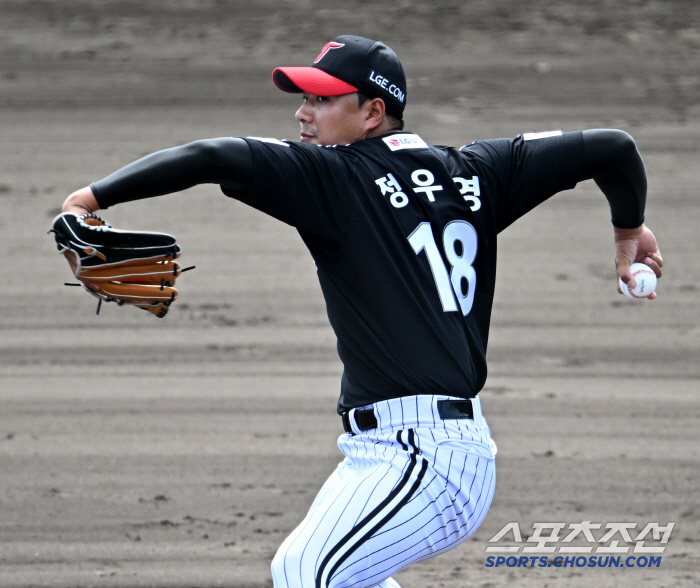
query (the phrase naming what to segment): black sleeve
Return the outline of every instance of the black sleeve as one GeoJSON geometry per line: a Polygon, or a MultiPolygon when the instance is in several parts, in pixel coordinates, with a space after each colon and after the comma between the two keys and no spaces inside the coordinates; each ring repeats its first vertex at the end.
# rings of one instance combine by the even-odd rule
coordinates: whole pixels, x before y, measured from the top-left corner
{"type": "Polygon", "coordinates": [[[491,151],[490,158],[495,166],[492,173],[496,174],[498,185],[498,213],[497,227],[500,232],[519,218],[558,192],[574,188],[577,182],[581,179],[583,167],[583,144],[581,132],[549,134],[526,134],[510,140],[502,139],[484,142],[491,151]]]}
{"type": "Polygon", "coordinates": [[[219,138],[198,141],[181,146],[159,151],[132,163],[90,186],[101,209],[120,203],[167,194],[184,190],[198,184],[207,183],[219,184],[232,194],[246,190],[253,176],[252,156],[248,145],[243,139],[233,138],[219,138]]]}
{"type": "Polygon", "coordinates": [[[609,203],[613,225],[618,228],[635,228],[643,224],[647,190],[647,181],[644,163],[632,137],[624,131],[605,129],[583,130],[584,167],[581,180],[593,179],[605,195],[609,203]]]}
{"type": "Polygon", "coordinates": [[[498,231],[502,230],[519,218],[558,192],[574,188],[578,182],[593,178],[609,202],[613,225],[620,228],[634,228],[643,223],[647,184],[643,161],[631,136],[619,130],[589,130],[556,134],[526,134],[511,140],[501,139],[474,143],[469,150],[486,164],[491,183],[497,187],[498,231]]]}
{"type": "Polygon", "coordinates": [[[269,139],[246,138],[252,154],[254,173],[248,189],[243,192],[233,193],[223,188],[224,193],[236,199],[331,245],[337,243],[344,232],[352,206],[354,189],[359,188],[358,178],[354,177],[348,163],[347,149],[340,147],[335,148],[269,139]]]}

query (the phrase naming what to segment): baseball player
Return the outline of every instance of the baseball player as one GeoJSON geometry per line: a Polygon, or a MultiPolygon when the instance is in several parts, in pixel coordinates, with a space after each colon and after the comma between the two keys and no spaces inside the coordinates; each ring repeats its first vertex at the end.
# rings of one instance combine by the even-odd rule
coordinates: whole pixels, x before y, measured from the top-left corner
{"type": "Polygon", "coordinates": [[[460,149],[430,145],[413,133],[402,131],[407,94],[405,73],[399,59],[386,44],[355,36],[340,36],[325,46],[310,67],[280,67],[273,72],[274,83],[283,91],[303,95],[296,117],[301,126],[299,143],[259,138],[222,138],[200,141],[154,153],[67,197],[63,210],[82,214],[126,202],[182,190],[200,183],[218,183],[224,193],[295,227],[313,256],[344,369],[338,406],[345,432],[337,441],[345,458],[323,486],[303,521],[284,542],[271,564],[275,587],[397,587],[390,575],[412,563],[445,552],[465,540],[483,522],[495,489],[495,449],[478,395],[486,379],[486,352],[495,282],[498,233],[552,195],[592,178],[610,202],[618,276],[631,287],[636,283],[628,268],[633,261],[647,263],[660,277],[662,262],[654,235],[643,225],[647,183],[644,165],[631,136],[615,129],[540,133],[473,143],[460,149]]]}

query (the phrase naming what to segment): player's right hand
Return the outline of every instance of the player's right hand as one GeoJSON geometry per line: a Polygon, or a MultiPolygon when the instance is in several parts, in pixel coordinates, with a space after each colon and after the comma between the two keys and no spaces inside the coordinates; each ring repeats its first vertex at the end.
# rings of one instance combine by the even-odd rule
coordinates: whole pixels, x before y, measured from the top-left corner
{"type": "MultiPolygon", "coordinates": [[[[653,270],[659,279],[662,275],[663,261],[654,234],[643,224],[634,229],[624,229],[614,228],[615,242],[615,260],[617,271],[617,277],[625,283],[631,289],[636,286],[636,281],[630,271],[630,265],[637,262],[646,264],[653,270]]],[[[656,296],[655,292],[648,298],[653,300],[656,296]]],[[[618,285],[618,292],[622,292],[618,285]]]]}

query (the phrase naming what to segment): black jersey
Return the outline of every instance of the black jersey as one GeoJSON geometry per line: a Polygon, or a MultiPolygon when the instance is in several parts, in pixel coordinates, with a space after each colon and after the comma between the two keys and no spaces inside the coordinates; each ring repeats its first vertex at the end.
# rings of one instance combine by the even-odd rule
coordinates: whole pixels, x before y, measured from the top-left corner
{"type": "Polygon", "coordinates": [[[484,385],[487,373],[485,358],[496,273],[497,233],[556,192],[574,187],[581,175],[582,145],[581,132],[476,142],[460,149],[425,144],[416,134],[398,133],[365,140],[346,146],[325,147],[263,139],[246,139],[253,153],[254,178],[247,192],[230,195],[297,228],[315,260],[330,322],[337,336],[339,354],[344,366],[338,412],[400,396],[431,394],[474,397],[484,385]]]}

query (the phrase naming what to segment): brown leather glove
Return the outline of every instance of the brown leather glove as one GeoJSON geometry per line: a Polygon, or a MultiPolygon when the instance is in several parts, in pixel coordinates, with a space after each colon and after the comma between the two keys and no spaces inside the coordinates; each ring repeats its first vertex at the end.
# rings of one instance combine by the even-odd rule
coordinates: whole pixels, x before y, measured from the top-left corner
{"type": "Polygon", "coordinates": [[[193,268],[182,269],[175,260],[180,256],[180,249],[172,235],[163,233],[115,230],[96,214],[89,213],[78,216],[73,213],[62,213],[54,219],[52,228],[59,251],[66,257],[76,278],[84,289],[99,299],[97,313],[102,301],[133,305],[148,311],[160,318],[165,316],[178,294],[174,286],[177,277],[183,272],[193,268]]]}

